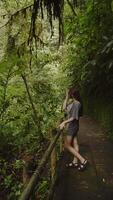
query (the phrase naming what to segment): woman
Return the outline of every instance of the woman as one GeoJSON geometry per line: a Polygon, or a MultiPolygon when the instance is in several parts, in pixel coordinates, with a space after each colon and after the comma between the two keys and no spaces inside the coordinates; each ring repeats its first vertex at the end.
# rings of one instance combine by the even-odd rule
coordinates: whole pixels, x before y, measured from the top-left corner
{"type": "Polygon", "coordinates": [[[74,155],[74,158],[72,162],[66,165],[68,167],[73,167],[78,168],[79,171],[81,171],[85,169],[88,163],[88,161],[81,155],[80,155],[79,151],[79,147],[77,139],[77,135],[79,128],[79,118],[81,115],[82,110],[82,106],[79,93],[75,88],[70,88],[70,90],[68,91],[66,91],[66,98],[63,105],[63,109],[67,114],[67,119],[60,124],[60,126],[59,126],[61,130],[66,127],[67,131],[67,135],[65,141],[65,149],[66,147],[68,151],[74,155]]]}

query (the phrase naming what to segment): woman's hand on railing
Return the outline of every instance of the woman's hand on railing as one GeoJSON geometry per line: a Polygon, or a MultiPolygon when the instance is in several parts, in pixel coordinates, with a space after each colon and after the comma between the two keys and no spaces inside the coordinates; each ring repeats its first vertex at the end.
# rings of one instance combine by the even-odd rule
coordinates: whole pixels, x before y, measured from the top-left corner
{"type": "Polygon", "coordinates": [[[63,130],[65,127],[66,123],[64,122],[62,122],[59,126],[60,130],[63,130]]]}

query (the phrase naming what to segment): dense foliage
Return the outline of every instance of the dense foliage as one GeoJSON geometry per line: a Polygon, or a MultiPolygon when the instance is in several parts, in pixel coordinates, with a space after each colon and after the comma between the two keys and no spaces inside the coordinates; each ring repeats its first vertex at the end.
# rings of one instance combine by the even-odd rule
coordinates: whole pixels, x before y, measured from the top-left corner
{"type": "MultiPolygon", "coordinates": [[[[21,1],[17,2],[12,0],[7,2],[1,2],[1,26],[0,33],[2,38],[1,43],[1,51],[0,76],[0,151],[0,164],[1,172],[0,170],[1,190],[1,195],[3,199],[17,199],[23,187],[23,168],[27,158],[34,157],[34,166],[33,171],[35,168],[35,163],[40,161],[40,159],[47,147],[50,141],[50,131],[58,125],[59,120],[62,116],[61,111],[61,100],[63,95],[62,90],[65,86],[65,74],[62,74],[62,69],[59,64],[62,58],[62,48],[58,52],[59,34],[59,25],[57,20],[53,21],[54,29],[45,14],[42,20],[40,9],[38,12],[37,19],[35,19],[35,34],[31,39],[31,25],[33,18],[32,14],[34,9],[33,5],[33,1],[21,1]]],[[[39,192],[45,189],[47,181],[43,180],[39,188],[39,192]]],[[[46,4],[48,13],[51,11],[46,4]]],[[[54,15],[57,17],[57,11],[54,15]]]]}
{"type": "Polygon", "coordinates": [[[65,18],[66,23],[65,28],[65,32],[67,39],[67,41],[70,46],[70,54],[68,54],[68,61],[67,66],[71,65],[70,66],[72,73],[73,81],[80,85],[84,89],[86,88],[87,93],[90,94],[92,93],[96,95],[103,95],[106,91],[108,93],[108,87],[110,92],[112,92],[112,80],[111,82],[112,76],[112,59],[110,55],[112,54],[112,36],[113,30],[112,26],[113,22],[112,1],[87,1],[84,8],[77,7],[76,12],[76,16],[70,15],[71,10],[67,12],[68,8],[65,9],[67,14],[65,18]]]}
{"type": "Polygon", "coordinates": [[[107,129],[111,138],[113,137],[113,127],[112,123],[113,115],[112,113],[113,107],[111,100],[113,96],[113,61],[112,57],[113,37],[112,39],[113,31],[113,2],[110,0],[109,1],[105,0],[101,1],[96,0],[94,1],[81,1],[84,3],[79,5],[79,1],[73,1],[78,3],[75,8],[72,0],[71,3],[71,7],[69,4],[65,6],[65,14],[64,18],[65,24],[65,32],[66,42],[68,46],[68,53],[65,60],[65,65],[66,71],[68,68],[68,73],[70,78],[76,86],[80,88],[83,96],[85,107],[86,112],[102,122],[102,123],[107,129]],[[72,9],[72,5],[74,9],[74,13],[72,9]]]}
{"type": "MultiPolygon", "coordinates": [[[[65,88],[73,84],[80,89],[83,96],[86,112],[100,120],[105,125],[112,139],[113,135],[113,127],[112,122],[113,116],[112,112],[113,106],[111,102],[113,95],[112,86],[113,88],[113,60],[112,56],[113,50],[113,4],[112,0],[105,0],[101,1],[97,0],[87,0],[48,1],[40,1],[36,0],[32,1],[18,1],[12,0],[10,1],[1,1],[0,32],[1,39],[0,58],[0,169],[1,191],[2,198],[14,200],[18,198],[23,187],[23,169],[24,165],[23,158],[30,156],[34,156],[34,165],[39,162],[50,141],[50,131],[58,125],[60,118],[64,116],[61,112],[62,101],[65,94],[65,88]]],[[[49,188],[49,183],[50,179],[43,179],[39,187],[39,192],[43,200],[46,194],[45,190],[49,188]]]]}

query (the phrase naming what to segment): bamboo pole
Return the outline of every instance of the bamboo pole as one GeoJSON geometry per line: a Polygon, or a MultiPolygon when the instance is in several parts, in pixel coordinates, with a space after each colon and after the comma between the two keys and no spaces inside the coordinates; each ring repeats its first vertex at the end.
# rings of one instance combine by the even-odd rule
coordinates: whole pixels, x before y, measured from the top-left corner
{"type": "Polygon", "coordinates": [[[24,190],[22,194],[19,199],[20,200],[29,200],[29,199],[34,191],[40,179],[40,176],[43,171],[46,164],[49,158],[54,147],[55,146],[58,139],[61,133],[61,132],[58,128],[56,131],[57,133],[55,137],[54,138],[54,139],[50,144],[41,161],[39,165],[32,176],[28,184],[24,190]]]}

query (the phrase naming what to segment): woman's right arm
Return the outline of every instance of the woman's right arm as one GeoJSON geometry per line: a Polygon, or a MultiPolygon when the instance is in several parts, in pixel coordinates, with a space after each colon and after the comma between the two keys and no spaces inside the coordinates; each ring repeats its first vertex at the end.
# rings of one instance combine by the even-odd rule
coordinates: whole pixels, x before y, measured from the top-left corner
{"type": "Polygon", "coordinates": [[[66,97],[63,104],[63,111],[65,111],[67,106],[68,98],[68,90],[66,90],[66,97]]]}

